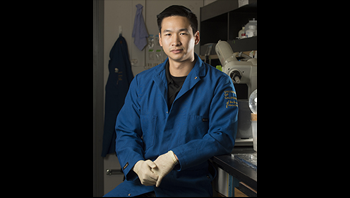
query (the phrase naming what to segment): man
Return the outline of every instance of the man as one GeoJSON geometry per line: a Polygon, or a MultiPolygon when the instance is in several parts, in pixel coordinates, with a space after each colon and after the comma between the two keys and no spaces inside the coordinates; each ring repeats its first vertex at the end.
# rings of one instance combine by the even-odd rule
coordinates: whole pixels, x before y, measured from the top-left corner
{"type": "Polygon", "coordinates": [[[211,183],[216,174],[209,171],[211,167],[209,160],[212,156],[230,153],[234,145],[237,127],[237,119],[238,109],[236,93],[232,81],[226,74],[203,62],[194,51],[194,46],[198,44],[200,39],[197,18],[187,7],[173,5],[167,8],[157,16],[159,31],[159,43],[168,57],[162,64],[136,75],[131,84],[123,106],[117,118],[116,127],[116,152],[125,176],[125,181],[104,196],[209,196],[213,195],[211,183]]]}

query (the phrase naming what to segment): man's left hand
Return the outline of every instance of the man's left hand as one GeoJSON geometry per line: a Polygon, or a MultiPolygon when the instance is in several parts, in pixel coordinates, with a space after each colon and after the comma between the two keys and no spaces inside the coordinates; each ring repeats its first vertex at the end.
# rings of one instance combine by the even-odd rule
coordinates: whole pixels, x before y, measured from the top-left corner
{"type": "Polygon", "coordinates": [[[171,151],[159,156],[158,157],[154,162],[157,166],[157,167],[151,170],[154,172],[157,176],[158,174],[158,179],[156,183],[156,187],[160,187],[159,186],[162,180],[175,166],[178,163],[176,159],[175,154],[171,151]]]}

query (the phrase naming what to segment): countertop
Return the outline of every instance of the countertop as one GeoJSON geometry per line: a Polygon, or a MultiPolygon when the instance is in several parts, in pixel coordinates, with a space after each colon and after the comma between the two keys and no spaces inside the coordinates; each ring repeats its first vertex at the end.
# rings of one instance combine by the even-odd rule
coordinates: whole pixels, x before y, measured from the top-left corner
{"type": "Polygon", "coordinates": [[[216,156],[213,157],[212,160],[216,165],[237,179],[245,184],[250,188],[257,192],[257,152],[254,151],[252,147],[238,147],[234,148],[231,154],[216,156]]]}

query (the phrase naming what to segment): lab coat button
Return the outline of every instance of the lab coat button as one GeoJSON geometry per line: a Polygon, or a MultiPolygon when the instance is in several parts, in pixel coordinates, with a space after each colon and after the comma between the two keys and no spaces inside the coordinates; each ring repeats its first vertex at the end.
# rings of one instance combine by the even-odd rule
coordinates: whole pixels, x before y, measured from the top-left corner
{"type": "Polygon", "coordinates": [[[197,79],[197,77],[193,78],[196,79],[197,79]]]}
{"type": "Polygon", "coordinates": [[[168,110],[166,113],[168,114],[168,110]]]}
{"type": "Polygon", "coordinates": [[[131,196],[130,192],[128,195],[129,196],[131,196]]]}

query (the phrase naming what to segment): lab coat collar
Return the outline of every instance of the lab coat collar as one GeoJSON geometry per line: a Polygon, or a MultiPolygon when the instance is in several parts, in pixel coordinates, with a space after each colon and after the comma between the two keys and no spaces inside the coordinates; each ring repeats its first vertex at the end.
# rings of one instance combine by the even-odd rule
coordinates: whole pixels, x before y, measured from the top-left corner
{"type": "Polygon", "coordinates": [[[200,77],[204,77],[206,74],[206,67],[205,69],[204,64],[200,57],[195,53],[195,54],[197,57],[197,61],[195,67],[198,63],[198,69],[197,67],[198,71],[198,76],[200,77]]]}
{"type": "MultiPolygon", "coordinates": [[[[195,52],[195,56],[197,56],[197,60],[194,66],[188,75],[180,91],[174,101],[174,102],[185,93],[197,84],[201,79],[202,76],[203,78],[206,74],[206,67],[205,67],[203,62],[197,54],[195,52]]],[[[155,69],[155,74],[153,77],[153,79],[158,86],[161,92],[166,103],[167,103],[167,91],[168,89],[166,76],[165,71],[165,67],[166,63],[168,60],[168,58],[156,68],[155,69]]]]}
{"type": "Polygon", "coordinates": [[[195,56],[197,56],[197,60],[194,66],[188,75],[182,87],[174,101],[174,102],[184,94],[195,86],[201,79],[201,77],[204,77],[206,73],[206,67],[205,67],[203,62],[197,54],[195,52],[195,56]]]}
{"type": "MultiPolygon", "coordinates": [[[[195,52],[195,56],[197,56],[197,60],[194,66],[188,76],[193,75],[199,77],[204,77],[206,74],[206,70],[204,66],[203,62],[197,54],[195,52]]],[[[159,78],[166,81],[165,71],[165,67],[167,60],[168,62],[168,58],[169,60],[168,56],[164,62],[160,64],[158,68],[156,68],[156,73],[155,77],[159,78]]]]}

